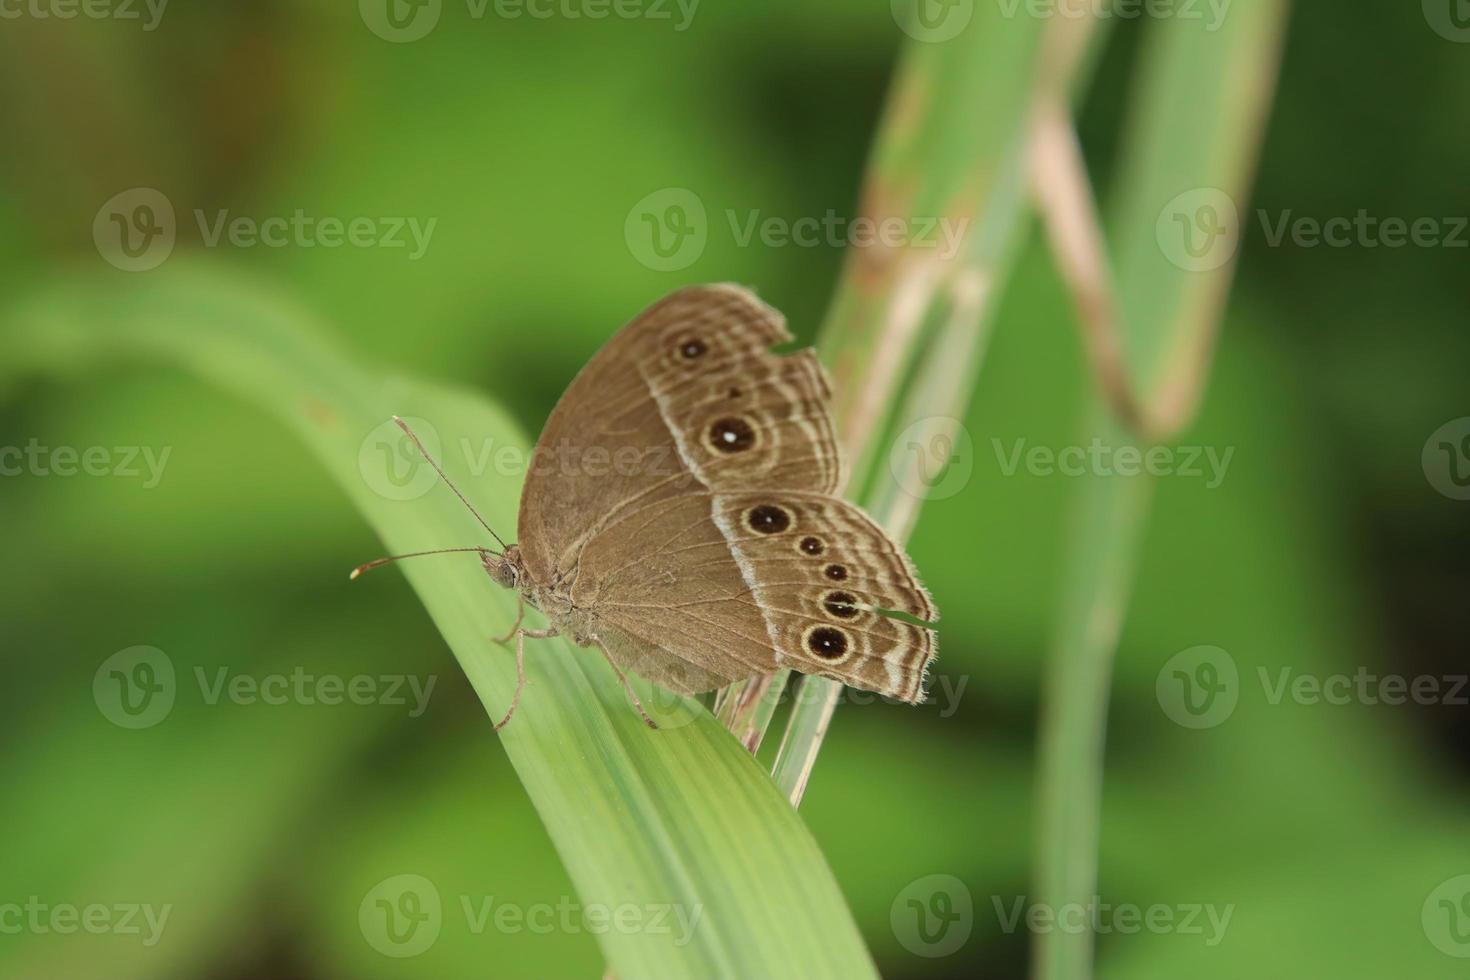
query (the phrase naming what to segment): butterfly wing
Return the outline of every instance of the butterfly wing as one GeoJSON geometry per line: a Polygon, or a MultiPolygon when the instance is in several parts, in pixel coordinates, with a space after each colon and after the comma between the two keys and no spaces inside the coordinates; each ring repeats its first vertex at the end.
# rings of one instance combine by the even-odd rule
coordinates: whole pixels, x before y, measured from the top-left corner
{"type": "Polygon", "coordinates": [[[571,601],[579,608],[595,610],[597,634],[620,665],[682,694],[708,690],[775,668],[774,655],[759,612],[725,538],[711,516],[710,494],[693,492],[623,510],[619,517],[590,540],[565,585],[571,601]]]}
{"type": "Polygon", "coordinates": [[[935,612],[902,551],[859,510],[835,497],[845,477],[827,403],[831,392],[812,350],[779,357],[768,348],[790,338],[780,315],[740,287],[725,285],[683,289],[647,310],[613,339],[576,378],[551,416],[538,447],[521,505],[520,544],[529,573],[594,615],[598,634],[618,662],[677,691],[699,691],[784,665],[910,701],[922,699],[922,678],[934,651],[933,630],[888,616],[893,609],[932,621],[935,612]],[[830,578],[836,564],[847,578],[830,578]]]}
{"type": "Polygon", "coordinates": [[[620,663],[677,691],[699,691],[784,666],[913,703],[923,700],[925,675],[936,651],[935,608],[903,551],[859,509],[835,497],[802,491],[763,490],[722,493],[705,491],[660,501],[627,515],[588,542],[569,588],[575,605],[595,610],[598,632],[620,663]],[[715,681],[695,687],[695,676],[704,671],[715,681]],[[894,617],[896,611],[923,623],[894,617]]]}
{"type": "Polygon", "coordinates": [[[522,497],[518,525],[523,560],[534,579],[545,583],[574,565],[584,544],[619,512],[714,484],[785,485],[835,493],[842,479],[836,439],[825,405],[830,391],[811,351],[780,359],[768,353],[771,345],[792,339],[781,316],[740,286],[714,285],[679,290],[646,310],[599,351],[575,378],[551,414],[534,451],[522,497]],[[698,442],[690,427],[704,429],[725,419],[721,440],[742,446],[748,424],[755,451],[720,453],[698,442]]]}

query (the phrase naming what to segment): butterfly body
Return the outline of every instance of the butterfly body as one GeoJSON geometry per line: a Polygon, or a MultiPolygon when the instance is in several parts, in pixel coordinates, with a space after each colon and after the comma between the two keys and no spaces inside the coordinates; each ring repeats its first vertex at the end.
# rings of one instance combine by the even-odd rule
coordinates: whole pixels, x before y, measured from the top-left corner
{"type": "Polygon", "coordinates": [[[596,354],[560,399],[537,444],[521,501],[518,544],[482,557],[487,573],[541,611],[556,632],[583,646],[599,646],[613,663],[680,693],[697,693],[784,667],[825,676],[906,702],[922,701],[925,674],[934,655],[937,611],[903,551],[859,509],[837,497],[846,476],[828,409],[829,383],[812,350],[777,356],[769,348],[789,338],[780,315],[739,286],[719,285],[682,289],[646,310],[596,354]]]}
{"type": "Polygon", "coordinates": [[[551,625],[553,634],[569,637],[577,646],[592,646],[595,642],[595,635],[592,631],[593,618],[591,611],[578,608],[569,597],[558,592],[555,587],[541,584],[527,574],[519,548],[512,543],[500,555],[485,551],[481,552],[482,566],[496,583],[518,593],[522,601],[539,610],[551,625]]]}

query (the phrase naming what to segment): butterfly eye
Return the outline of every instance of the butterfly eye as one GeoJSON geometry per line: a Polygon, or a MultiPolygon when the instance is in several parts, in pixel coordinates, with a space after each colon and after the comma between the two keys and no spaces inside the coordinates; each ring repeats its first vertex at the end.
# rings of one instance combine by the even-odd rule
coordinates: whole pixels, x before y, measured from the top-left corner
{"type": "Polygon", "coordinates": [[[851,619],[858,615],[857,598],[848,592],[835,591],[827,594],[824,600],[824,607],[829,614],[840,619],[851,619]]]}
{"type": "Polygon", "coordinates": [[[756,443],[756,434],[754,428],[743,418],[732,417],[721,419],[713,423],[709,431],[709,442],[715,450],[725,453],[741,452],[750,448],[756,443]]]}
{"type": "Polygon", "coordinates": [[[841,630],[827,625],[809,631],[806,635],[805,642],[808,650],[815,655],[826,660],[839,660],[847,653],[849,646],[847,635],[841,630]]]}
{"type": "Polygon", "coordinates": [[[750,527],[757,532],[765,534],[775,534],[786,530],[791,525],[791,516],[783,509],[774,505],[765,504],[752,508],[748,515],[747,520],[750,527]]]}
{"type": "Polygon", "coordinates": [[[819,555],[823,553],[824,549],[824,544],[819,538],[812,536],[807,536],[800,541],[799,547],[802,552],[809,555],[819,555]]]}
{"type": "Polygon", "coordinates": [[[680,345],[679,350],[680,355],[688,360],[693,360],[698,358],[705,354],[708,349],[706,344],[701,340],[697,338],[693,338],[685,341],[680,345]]]}

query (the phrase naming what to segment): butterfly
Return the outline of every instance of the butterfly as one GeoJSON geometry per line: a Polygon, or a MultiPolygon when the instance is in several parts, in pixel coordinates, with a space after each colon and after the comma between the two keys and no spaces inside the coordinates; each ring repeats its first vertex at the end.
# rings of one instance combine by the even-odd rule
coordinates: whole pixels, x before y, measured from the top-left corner
{"type": "MultiPolygon", "coordinates": [[[[496,642],[516,641],[517,687],[499,730],[511,719],[524,689],[524,640],[561,635],[602,652],[645,721],[655,727],[625,677],[628,670],[678,694],[693,695],[786,667],[913,704],[924,700],[926,673],[935,656],[937,610],[905,552],[862,510],[839,497],[846,475],[829,406],[830,384],[812,348],[778,356],[770,348],[792,339],[782,316],[742,286],[719,284],[680,289],[651,306],[615,335],[576,376],[550,415],[533,452],[520,502],[517,544],[506,545],[431,457],[405,422],[394,419],[500,546],[448,549],[479,552],[485,572],[520,598],[514,627],[496,642]],[[526,603],[541,611],[550,626],[540,631],[521,627],[526,603]]],[[[353,570],[352,577],[384,563],[435,551],[377,559],[353,570]]]]}

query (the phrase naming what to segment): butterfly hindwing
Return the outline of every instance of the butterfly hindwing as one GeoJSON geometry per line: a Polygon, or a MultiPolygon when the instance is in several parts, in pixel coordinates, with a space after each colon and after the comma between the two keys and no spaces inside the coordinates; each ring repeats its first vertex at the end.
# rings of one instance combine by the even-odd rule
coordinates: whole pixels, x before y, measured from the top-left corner
{"type": "Polygon", "coordinates": [[[766,490],[715,496],[714,514],[767,622],[777,662],[802,672],[833,677],[853,686],[909,702],[922,701],[927,670],[936,652],[936,633],[928,624],[937,619],[937,611],[904,552],[858,508],[835,497],[792,491],[766,490]]]}
{"type": "Polygon", "coordinates": [[[567,585],[567,595],[577,607],[595,610],[598,633],[621,666],[680,691],[701,691],[778,668],[765,621],[718,526],[711,519],[712,495],[702,492],[663,499],[626,513],[589,541],[567,585]]]}

